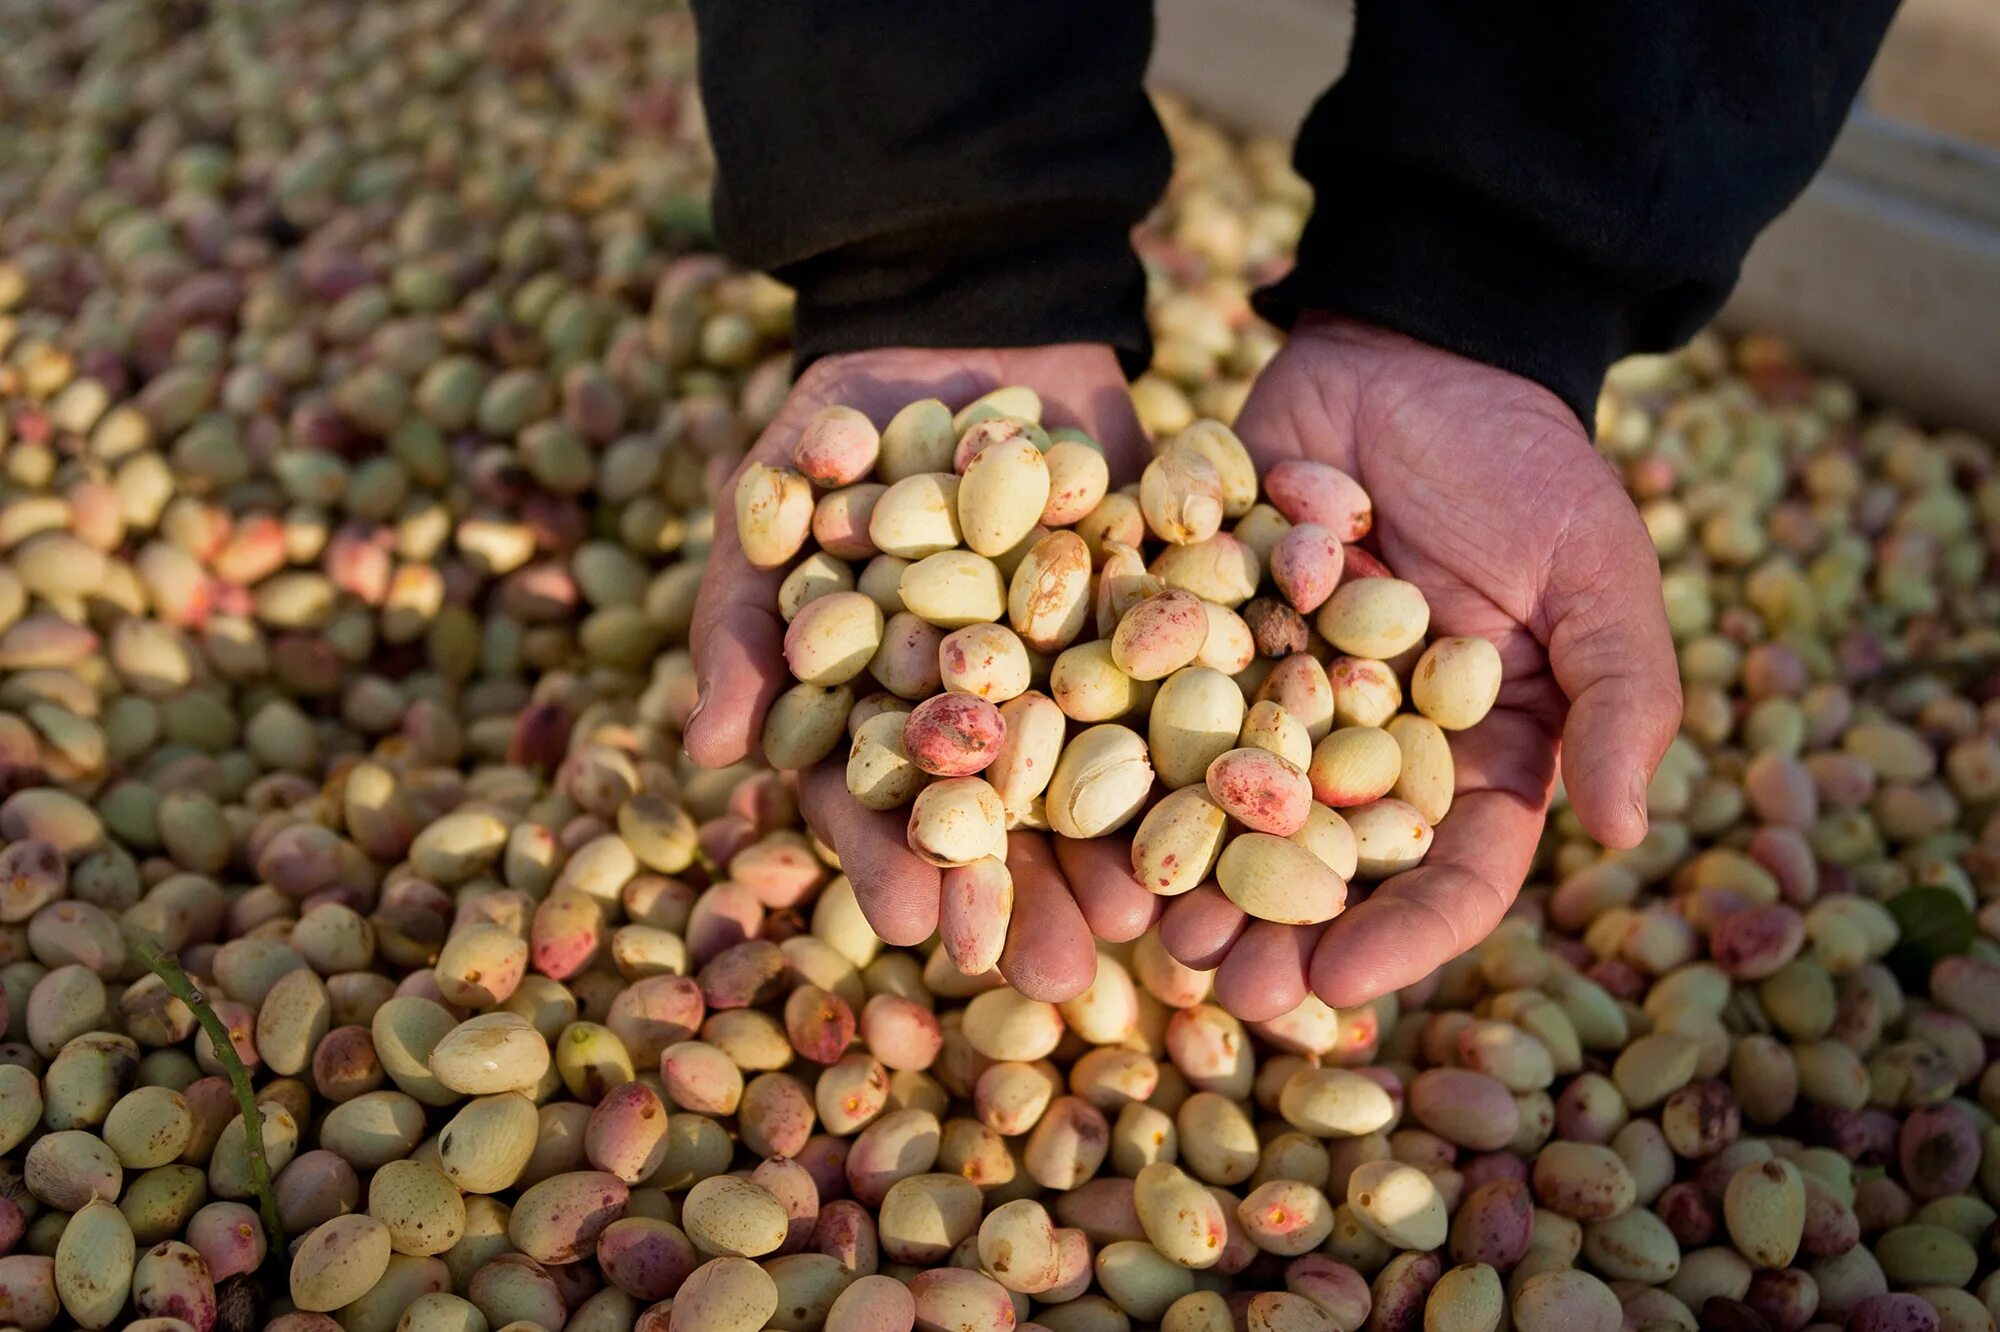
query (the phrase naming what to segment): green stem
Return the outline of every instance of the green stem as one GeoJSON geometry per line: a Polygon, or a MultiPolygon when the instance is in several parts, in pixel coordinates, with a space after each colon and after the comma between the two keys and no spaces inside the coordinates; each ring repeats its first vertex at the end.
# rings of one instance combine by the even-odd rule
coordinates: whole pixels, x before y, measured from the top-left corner
{"type": "Polygon", "coordinates": [[[263,1147],[260,1110],[248,1071],[236,1052],[227,1028],[175,958],[167,956],[147,938],[138,937],[130,939],[142,964],[161,979],[173,995],[188,1007],[209,1037],[217,1058],[227,1073],[242,1115],[251,1186],[257,1200],[267,1240],[267,1252],[276,1259],[285,1255],[285,1243],[267,1158],[263,1147]]]}

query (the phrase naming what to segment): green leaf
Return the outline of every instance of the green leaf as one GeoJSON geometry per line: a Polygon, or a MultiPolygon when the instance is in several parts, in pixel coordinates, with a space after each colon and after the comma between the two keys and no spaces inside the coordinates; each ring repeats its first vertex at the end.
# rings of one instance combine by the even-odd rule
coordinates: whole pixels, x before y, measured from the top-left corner
{"type": "Polygon", "coordinates": [[[1885,904],[1899,926],[1899,941],[1886,960],[1907,991],[1927,992],[1930,971],[1937,960],[1967,952],[1977,932],[1973,914],[1958,895],[1942,887],[1918,887],[1899,893],[1885,904]]]}

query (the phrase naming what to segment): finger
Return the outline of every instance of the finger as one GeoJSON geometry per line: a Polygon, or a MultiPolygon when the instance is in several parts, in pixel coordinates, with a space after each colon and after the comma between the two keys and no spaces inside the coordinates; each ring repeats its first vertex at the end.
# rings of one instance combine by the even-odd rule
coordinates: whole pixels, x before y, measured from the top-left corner
{"type": "Polygon", "coordinates": [[[799,798],[802,812],[818,836],[833,848],[854,889],[858,904],[876,934],[892,946],[907,947],[921,943],[937,930],[941,873],[907,848],[905,815],[897,811],[873,811],[859,804],[847,790],[843,764],[829,761],[802,775],[799,798]]]}
{"type": "Polygon", "coordinates": [[[1006,980],[1027,997],[1053,1003],[1072,999],[1089,987],[1096,975],[1096,955],[1090,932],[1045,838],[1029,831],[1009,834],[1007,860],[1014,885],[1014,910],[999,967],[1006,980]]]}
{"type": "MultiPolygon", "coordinates": [[[[740,467],[714,505],[714,536],[703,575],[690,628],[690,643],[699,695],[684,730],[683,745],[697,763],[707,767],[726,766],[758,753],[765,714],[787,682],[783,653],[784,625],[776,610],[784,569],[759,570],[744,556],[736,535],[733,496],[740,467]]],[[[785,414],[766,431],[745,462],[775,462],[788,457],[797,432],[785,414]]]]}
{"type": "Polygon", "coordinates": [[[1216,1002],[1245,1022],[1264,1021],[1291,1013],[1305,998],[1308,991],[1308,968],[1318,933],[1316,929],[1256,920],[1249,923],[1222,961],[1215,979],[1216,1002]]]}
{"type": "Polygon", "coordinates": [[[1158,919],[1164,900],[1141,886],[1131,874],[1129,842],[1115,838],[1074,839],[1059,837],[1053,838],[1056,860],[1076,902],[1094,937],[1110,942],[1124,942],[1137,938],[1158,919]]]}
{"type": "Polygon", "coordinates": [[[1367,899],[1332,921],[1319,941],[1311,962],[1311,987],[1323,1001],[1335,1008],[1354,1007],[1419,980],[1484,938],[1498,924],[1514,898],[1532,860],[1542,821],[1541,808],[1501,790],[1462,793],[1442,825],[1424,865],[1382,882],[1367,899]]]}
{"type": "Polygon", "coordinates": [[[1171,900],[1163,913],[1159,930],[1161,943],[1170,954],[1185,965],[1198,970],[1215,970],[1244,930],[1249,918],[1212,884],[1206,884],[1171,900]]]}
{"type": "Polygon", "coordinates": [[[761,732],[770,707],[785,686],[784,624],[776,613],[777,579],[750,568],[731,541],[718,540],[700,590],[690,632],[699,696],[685,726],[683,741],[690,758],[704,767],[723,767],[761,753],[761,732]]]}
{"type": "Polygon", "coordinates": [[[1652,774],[1678,729],[1682,703],[1676,656],[1661,593],[1657,560],[1643,524],[1622,492],[1587,501],[1556,547],[1543,597],[1549,658],[1554,677],[1571,703],[1563,734],[1562,769],[1569,798],[1587,832],[1607,845],[1622,849],[1637,845],[1647,830],[1646,791],[1652,774]]]}

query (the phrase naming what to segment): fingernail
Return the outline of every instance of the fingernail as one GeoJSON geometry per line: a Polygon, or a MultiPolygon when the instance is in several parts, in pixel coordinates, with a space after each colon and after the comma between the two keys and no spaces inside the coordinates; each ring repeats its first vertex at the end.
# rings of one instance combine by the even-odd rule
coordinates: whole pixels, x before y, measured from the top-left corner
{"type": "Polygon", "coordinates": [[[1642,773],[1634,782],[1627,799],[1642,832],[1649,827],[1648,796],[1650,781],[1642,773]]]}
{"type": "Polygon", "coordinates": [[[710,697],[710,686],[705,682],[699,686],[697,699],[687,716],[684,728],[692,726],[701,714],[710,697]]]}

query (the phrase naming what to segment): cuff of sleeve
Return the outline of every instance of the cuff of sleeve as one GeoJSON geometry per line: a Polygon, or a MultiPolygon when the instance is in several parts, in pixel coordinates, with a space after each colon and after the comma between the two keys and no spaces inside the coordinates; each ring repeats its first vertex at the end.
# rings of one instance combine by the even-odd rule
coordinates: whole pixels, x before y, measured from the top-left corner
{"type": "Polygon", "coordinates": [[[1129,378],[1138,376],[1151,361],[1152,345],[1145,317],[1146,277],[1123,229],[1098,234],[991,236],[986,244],[963,234],[955,251],[939,254],[934,238],[894,237],[847,248],[778,273],[798,292],[794,317],[797,370],[828,354],[889,346],[939,348],[1024,347],[1076,342],[1109,343],[1129,378]]]}
{"type": "Polygon", "coordinates": [[[1605,370],[1632,344],[1628,316],[1606,280],[1491,219],[1471,219],[1430,201],[1363,187],[1342,193],[1366,204],[1352,209],[1323,205],[1308,222],[1292,273],[1253,297],[1259,314],[1286,329],[1304,311],[1322,310],[1359,318],[1541,383],[1567,403],[1588,433],[1594,433],[1596,400],[1605,370]]]}

